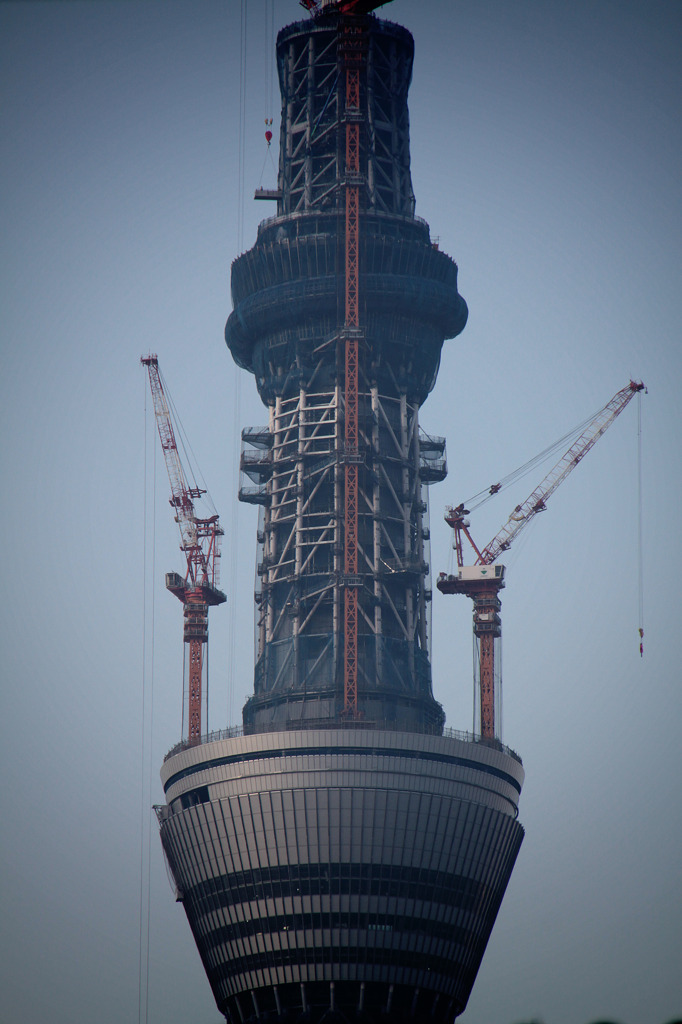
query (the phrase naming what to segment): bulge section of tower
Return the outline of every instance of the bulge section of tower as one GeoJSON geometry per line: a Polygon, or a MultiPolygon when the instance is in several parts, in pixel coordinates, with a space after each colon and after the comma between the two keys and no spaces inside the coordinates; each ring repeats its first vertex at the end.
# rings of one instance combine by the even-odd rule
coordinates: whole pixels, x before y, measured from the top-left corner
{"type": "Polygon", "coordinates": [[[257,642],[254,694],[243,711],[246,731],[338,722],[343,709],[344,588],[357,590],[357,681],[359,722],[420,732],[442,732],[444,713],[432,696],[429,652],[428,513],[424,485],[445,478],[445,442],[420,431],[418,410],[435,383],[443,340],[461,333],[468,311],[457,289],[457,264],[431,244],[428,225],[415,217],[410,173],[407,98],[413,55],[412,37],[404,28],[373,18],[362,19],[364,55],[359,112],[346,110],[338,20],[331,16],[289,26],[279,33],[277,51],[282,104],[277,216],[260,224],[256,245],[232,264],[233,310],[226,327],[226,341],[237,364],[252,372],[268,414],[268,425],[243,431],[241,499],[260,505],[258,579],[256,596],[257,642]],[[360,123],[359,357],[357,450],[349,451],[344,439],[344,245],[345,125],[352,116],[360,123]],[[357,464],[357,572],[351,580],[344,570],[344,477],[349,459],[357,464]]]}

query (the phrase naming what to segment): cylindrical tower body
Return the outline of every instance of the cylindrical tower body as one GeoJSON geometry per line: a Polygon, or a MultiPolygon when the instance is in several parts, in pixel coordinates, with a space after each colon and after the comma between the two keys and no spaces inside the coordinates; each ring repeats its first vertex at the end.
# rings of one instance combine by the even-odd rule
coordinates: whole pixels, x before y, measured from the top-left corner
{"type": "Polygon", "coordinates": [[[451,1023],[464,1009],[523,837],[516,809],[524,774],[519,758],[494,739],[444,733],[444,713],[432,694],[429,648],[428,520],[425,486],[445,478],[445,441],[421,430],[418,411],[435,383],[442,344],[463,330],[468,310],[457,289],[457,266],[430,239],[428,224],[415,217],[410,171],[407,97],[413,58],[413,39],[405,29],[371,16],[347,17],[325,7],[317,17],[290,25],[278,34],[277,53],[282,105],[277,214],[260,225],[255,246],[234,261],[226,341],[236,362],[252,373],[269,418],[266,425],[243,430],[241,499],[259,505],[255,690],[243,709],[243,728],[171,751],[161,772],[168,805],[158,809],[163,846],[219,1008],[232,1024],[338,1021],[353,1024],[451,1023]],[[348,702],[348,662],[353,669],[353,703],[348,702]]]}
{"type": "Polygon", "coordinates": [[[256,246],[234,262],[232,273],[234,311],[228,321],[225,338],[236,361],[255,375],[259,393],[269,412],[268,428],[244,432],[243,472],[247,480],[239,496],[263,506],[255,693],[243,712],[246,730],[336,720],[343,707],[344,587],[357,590],[357,681],[359,714],[368,722],[387,723],[419,731],[441,732],[443,713],[432,697],[426,602],[430,599],[424,545],[429,533],[424,485],[445,476],[445,442],[420,432],[417,412],[435,382],[443,340],[462,331],[468,311],[457,290],[457,266],[430,241],[428,224],[415,218],[410,172],[407,97],[413,59],[413,39],[404,28],[372,18],[350,20],[361,35],[364,56],[360,78],[360,140],[359,349],[357,450],[349,453],[345,442],[344,213],[346,94],[339,17],[331,15],[289,26],[278,35],[277,53],[283,105],[277,216],[260,224],[256,246]],[[350,459],[357,465],[357,573],[351,581],[344,572],[345,471],[350,459]]]}

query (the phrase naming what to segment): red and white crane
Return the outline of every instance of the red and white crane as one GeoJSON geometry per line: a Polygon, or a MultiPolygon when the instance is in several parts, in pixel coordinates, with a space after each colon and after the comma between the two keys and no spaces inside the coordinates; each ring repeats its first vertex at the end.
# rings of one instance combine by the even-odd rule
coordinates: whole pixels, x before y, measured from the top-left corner
{"type": "Polygon", "coordinates": [[[176,442],[169,402],[155,353],[141,358],[141,362],[147,368],[158,430],[171,489],[170,505],[174,510],[181,537],[180,546],[186,557],[185,576],[175,572],[165,573],[166,588],[183,603],[184,630],[183,634],[186,647],[184,688],[186,717],[186,732],[183,724],[183,738],[198,744],[202,733],[202,697],[206,691],[204,678],[207,668],[208,606],[223,604],[227,598],[219,588],[220,539],[224,532],[219,523],[218,513],[202,519],[196,515],[194,502],[208,492],[204,489],[188,483],[176,442]]]}
{"type": "MultiPolygon", "coordinates": [[[[501,635],[500,601],[499,594],[504,587],[505,566],[495,562],[538,513],[545,510],[548,499],[585,456],[636,394],[646,390],[643,383],[632,381],[622,389],[592,418],[562,457],[523,503],[516,506],[502,528],[485,547],[480,550],[469,533],[469,511],[462,504],[446,509],[445,520],[453,528],[457,567],[457,575],[441,573],[437,582],[438,589],[445,594],[463,594],[474,600],[473,627],[475,648],[474,669],[476,686],[480,696],[480,735],[492,739],[496,734],[495,711],[495,692],[499,682],[500,660],[498,648],[501,635]],[[465,565],[463,547],[464,537],[477,556],[473,564],[465,565]]],[[[500,490],[501,484],[493,484],[488,493],[495,494],[500,490]]]]}

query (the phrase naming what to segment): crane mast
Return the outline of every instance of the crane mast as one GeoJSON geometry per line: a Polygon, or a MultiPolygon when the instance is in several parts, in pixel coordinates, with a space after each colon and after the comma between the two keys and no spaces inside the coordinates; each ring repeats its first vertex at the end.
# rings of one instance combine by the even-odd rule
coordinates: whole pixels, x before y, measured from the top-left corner
{"type": "MultiPolygon", "coordinates": [[[[515,507],[504,526],[482,550],[475,544],[469,530],[468,510],[462,504],[446,509],[445,520],[454,530],[453,545],[456,553],[457,575],[440,574],[437,584],[438,589],[444,594],[464,594],[473,600],[474,666],[475,683],[480,703],[480,735],[485,738],[495,738],[499,732],[495,694],[500,686],[501,601],[498,594],[504,587],[505,566],[494,563],[518,535],[538,513],[545,510],[550,497],[596,443],[636,394],[646,390],[643,383],[631,380],[628,385],[619,391],[590,421],[566,452],[524,502],[515,507]],[[476,560],[472,565],[464,565],[463,537],[475,552],[476,560]]],[[[498,483],[489,490],[495,494],[501,487],[498,483]]]]}
{"type": "Polygon", "coordinates": [[[175,572],[166,572],[165,587],[183,603],[183,639],[186,646],[184,690],[186,694],[186,737],[190,743],[199,743],[202,733],[202,700],[205,694],[204,676],[207,670],[208,632],[208,607],[226,602],[226,595],[218,588],[219,578],[220,541],[223,533],[217,513],[204,519],[196,515],[194,501],[206,493],[205,489],[189,485],[178,451],[169,403],[160,372],[156,354],[141,358],[141,363],[147,368],[158,431],[171,489],[170,505],[174,510],[181,537],[180,547],[186,558],[185,576],[175,572]]]}

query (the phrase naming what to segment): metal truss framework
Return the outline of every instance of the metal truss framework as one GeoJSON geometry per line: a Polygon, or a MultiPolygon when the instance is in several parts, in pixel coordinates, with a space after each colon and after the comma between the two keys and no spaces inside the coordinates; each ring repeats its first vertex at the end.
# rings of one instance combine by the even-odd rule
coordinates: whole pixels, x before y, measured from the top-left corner
{"type": "MultiPolygon", "coordinates": [[[[339,386],[332,393],[301,390],[296,398],[275,400],[268,428],[253,428],[243,431],[242,472],[249,482],[239,490],[241,499],[263,505],[259,562],[256,694],[288,688],[318,693],[334,686],[343,659],[348,567],[345,555],[345,479],[347,444],[343,389],[339,386]]],[[[445,440],[429,437],[418,430],[418,405],[409,403],[406,396],[385,397],[363,380],[359,401],[358,461],[353,463],[358,475],[356,593],[357,598],[358,674],[363,687],[374,690],[397,685],[406,692],[419,691],[420,655],[428,659],[428,512],[421,485],[445,478],[445,440]]]]}
{"type": "Polygon", "coordinates": [[[254,694],[243,710],[246,731],[307,722],[384,722],[419,731],[441,732],[443,710],[433,698],[428,650],[427,521],[422,485],[445,477],[445,442],[419,434],[418,410],[434,385],[444,338],[456,336],[464,327],[468,310],[457,289],[457,265],[431,241],[427,224],[415,218],[410,172],[407,96],[412,68],[413,40],[403,28],[378,19],[322,13],[312,21],[292,24],[279,33],[277,47],[282,109],[276,216],[260,223],[256,245],[237,259],[232,268],[233,311],[226,326],[226,341],[237,363],[252,372],[271,419],[267,427],[245,430],[240,497],[261,506],[257,584],[257,648],[254,694]]]}
{"type": "MultiPolygon", "coordinates": [[[[345,80],[340,77],[345,72],[339,67],[337,37],[322,25],[305,34],[293,34],[278,49],[278,67],[283,96],[283,114],[278,192],[283,198],[282,214],[291,214],[338,207],[342,201],[338,183],[344,179],[345,140],[338,131],[344,112],[345,80]]],[[[409,131],[406,96],[411,75],[413,51],[411,39],[395,25],[390,32],[381,31],[382,22],[374,22],[364,57],[363,82],[358,81],[357,107],[364,106],[368,110],[359,161],[367,167],[362,198],[368,209],[411,217],[414,213],[414,198],[410,176],[409,131]]],[[[363,19],[348,19],[348,23],[362,24],[363,19]]]]}

